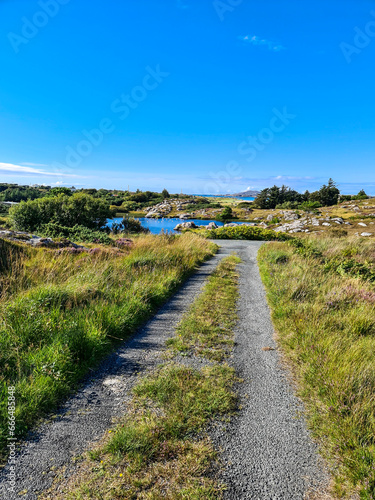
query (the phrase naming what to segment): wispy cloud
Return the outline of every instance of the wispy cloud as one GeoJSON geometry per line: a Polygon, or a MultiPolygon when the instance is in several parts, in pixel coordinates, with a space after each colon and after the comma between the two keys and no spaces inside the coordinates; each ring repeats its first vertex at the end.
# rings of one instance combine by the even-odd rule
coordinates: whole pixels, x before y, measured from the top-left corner
{"type": "Polygon", "coordinates": [[[2,163],[0,161],[0,172],[4,173],[25,174],[53,176],[74,177],[78,177],[73,174],[65,174],[58,172],[50,172],[39,169],[29,165],[33,164],[15,165],[16,164],[2,163]]]}
{"type": "Polygon", "coordinates": [[[293,176],[277,175],[279,176],[271,177],[270,179],[287,181],[288,180],[313,180],[316,178],[309,176],[293,176]]]}
{"type": "Polygon", "coordinates": [[[276,42],[262,38],[258,36],[254,35],[247,35],[243,36],[239,36],[238,38],[245,43],[248,44],[255,46],[262,46],[268,48],[270,51],[279,52],[286,49],[284,46],[276,42]]]}
{"type": "Polygon", "coordinates": [[[33,163],[26,162],[22,162],[20,165],[35,167],[48,167],[48,165],[47,164],[33,163]]]}

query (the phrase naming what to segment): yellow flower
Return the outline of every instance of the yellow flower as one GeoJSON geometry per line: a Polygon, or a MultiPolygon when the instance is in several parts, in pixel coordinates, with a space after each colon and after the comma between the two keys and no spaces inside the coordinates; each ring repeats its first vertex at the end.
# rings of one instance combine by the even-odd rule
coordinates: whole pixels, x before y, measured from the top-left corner
{"type": "Polygon", "coordinates": [[[119,477],[122,477],[123,475],[124,474],[120,474],[119,477]]]}

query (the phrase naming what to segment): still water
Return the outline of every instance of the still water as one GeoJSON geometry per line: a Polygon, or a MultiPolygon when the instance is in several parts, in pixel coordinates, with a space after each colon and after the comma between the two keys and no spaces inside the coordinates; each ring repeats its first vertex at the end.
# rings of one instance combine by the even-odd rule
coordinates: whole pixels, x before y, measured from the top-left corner
{"type": "MultiPolygon", "coordinates": [[[[178,218],[165,218],[159,219],[141,218],[137,218],[142,224],[142,226],[149,229],[152,234],[160,234],[164,229],[164,232],[174,232],[174,228],[177,224],[190,221],[194,222],[197,226],[202,225],[207,225],[211,222],[215,222],[219,226],[225,225],[221,222],[213,220],[204,220],[196,219],[182,220],[178,218]]],[[[122,218],[115,218],[108,221],[108,226],[111,227],[114,222],[120,223],[122,220],[122,218]]]]}

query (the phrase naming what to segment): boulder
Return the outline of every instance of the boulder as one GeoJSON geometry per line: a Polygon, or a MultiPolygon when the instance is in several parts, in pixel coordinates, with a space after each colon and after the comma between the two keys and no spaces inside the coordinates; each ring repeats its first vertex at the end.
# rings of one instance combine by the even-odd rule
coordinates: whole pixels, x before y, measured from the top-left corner
{"type": "Polygon", "coordinates": [[[192,221],[188,221],[190,222],[181,223],[176,226],[175,226],[174,230],[177,231],[181,231],[187,229],[193,229],[197,228],[196,224],[192,221]]]}
{"type": "Polygon", "coordinates": [[[372,233],[364,232],[360,234],[362,235],[361,236],[365,237],[372,236],[372,233]]]}
{"type": "Polygon", "coordinates": [[[211,230],[212,229],[217,229],[218,227],[216,223],[215,222],[211,222],[207,225],[207,229],[211,230]]]}

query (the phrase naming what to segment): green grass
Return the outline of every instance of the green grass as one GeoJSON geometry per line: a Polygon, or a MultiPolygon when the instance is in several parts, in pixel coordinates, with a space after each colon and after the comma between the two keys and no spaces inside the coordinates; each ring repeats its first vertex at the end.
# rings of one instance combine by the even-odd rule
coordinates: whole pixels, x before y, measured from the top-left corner
{"type": "Polygon", "coordinates": [[[198,298],[177,329],[177,336],[170,339],[167,343],[173,351],[188,355],[193,354],[200,355],[212,360],[222,361],[229,353],[233,344],[233,328],[237,319],[236,303],[238,298],[237,276],[235,272],[235,266],[241,260],[235,256],[224,260],[211,276],[204,292],[198,298]]]}
{"type": "MultiPolygon", "coordinates": [[[[114,431],[109,430],[106,438],[100,447],[91,451],[81,465],[77,474],[61,489],[46,493],[46,498],[67,499],[101,499],[105,500],[122,499],[217,499],[222,497],[223,486],[215,481],[211,468],[217,456],[204,431],[208,423],[220,417],[226,420],[235,407],[237,399],[232,386],[237,379],[233,369],[226,364],[215,362],[199,370],[180,364],[176,357],[140,380],[133,390],[133,398],[128,412],[114,431]]],[[[176,333],[184,331],[190,349],[211,359],[216,359],[220,350],[232,336],[229,328],[234,326],[237,294],[237,275],[235,269],[239,259],[233,256],[222,261],[208,282],[203,293],[184,316],[176,333]],[[213,334],[208,332],[207,317],[218,315],[224,322],[227,313],[229,317],[225,330],[218,335],[216,325],[212,323],[213,334]],[[208,349],[199,351],[205,335],[212,343],[211,348],[215,355],[211,356],[208,349]],[[204,333],[196,335],[196,327],[204,333]]]]}
{"type": "Polygon", "coordinates": [[[0,240],[0,260],[2,271],[0,275],[0,395],[0,440],[3,450],[7,437],[7,387],[16,386],[16,434],[19,439],[39,418],[51,412],[77,385],[82,378],[120,341],[132,334],[176,289],[196,267],[201,262],[214,254],[215,247],[205,240],[192,235],[175,236],[144,236],[136,238],[132,247],[124,250],[99,248],[82,252],[60,250],[32,249],[0,240]]]}
{"type": "Polygon", "coordinates": [[[324,455],[332,462],[335,478],[334,492],[337,497],[347,498],[356,491],[362,500],[375,499],[375,284],[359,273],[338,272],[336,263],[352,256],[357,263],[373,269],[375,246],[373,242],[357,239],[336,239],[324,238],[306,240],[303,247],[282,243],[271,243],[262,247],[259,253],[259,262],[263,281],[266,287],[279,342],[298,382],[301,396],[306,404],[308,421],[313,433],[319,441],[324,455]]]}

